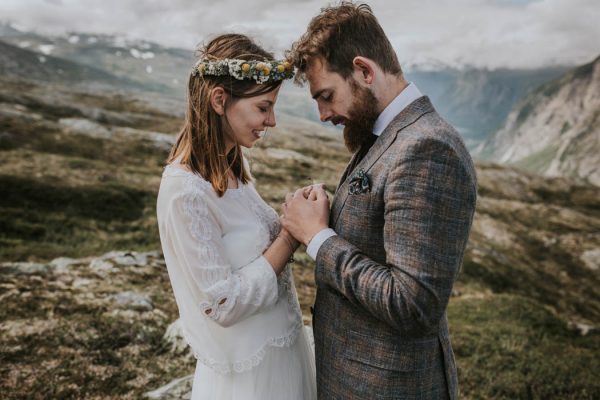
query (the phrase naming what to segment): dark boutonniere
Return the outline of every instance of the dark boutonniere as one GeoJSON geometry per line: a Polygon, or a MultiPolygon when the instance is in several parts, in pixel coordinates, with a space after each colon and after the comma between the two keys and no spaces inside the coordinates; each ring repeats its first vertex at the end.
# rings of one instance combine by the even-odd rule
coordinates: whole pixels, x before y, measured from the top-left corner
{"type": "Polygon", "coordinates": [[[353,174],[349,182],[349,194],[353,195],[360,194],[367,192],[370,192],[371,188],[369,179],[367,175],[363,169],[361,169],[353,174]]]}

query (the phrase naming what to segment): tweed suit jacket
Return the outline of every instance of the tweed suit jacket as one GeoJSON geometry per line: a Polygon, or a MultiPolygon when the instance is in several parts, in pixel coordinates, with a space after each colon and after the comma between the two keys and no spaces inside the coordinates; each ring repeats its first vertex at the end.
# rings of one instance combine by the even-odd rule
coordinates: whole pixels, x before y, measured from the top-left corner
{"type": "Polygon", "coordinates": [[[473,162],[458,133],[437,114],[427,97],[423,96],[409,105],[395,117],[353,171],[364,170],[370,182],[370,191],[349,195],[349,182],[354,174],[346,168],[332,202],[330,225],[338,235],[328,238],[317,251],[315,276],[317,289],[313,320],[317,369],[319,399],[456,399],[458,395],[456,367],[449,337],[446,310],[453,284],[459,272],[473,217],[476,199],[476,177],[473,162]]]}

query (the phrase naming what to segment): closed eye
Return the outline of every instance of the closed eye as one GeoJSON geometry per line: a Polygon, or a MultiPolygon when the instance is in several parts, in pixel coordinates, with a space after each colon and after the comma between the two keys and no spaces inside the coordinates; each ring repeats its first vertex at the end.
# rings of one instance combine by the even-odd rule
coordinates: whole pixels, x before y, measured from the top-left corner
{"type": "Polygon", "coordinates": [[[321,99],[326,102],[331,102],[333,98],[333,92],[329,92],[331,93],[325,93],[321,95],[321,99]]]}
{"type": "Polygon", "coordinates": [[[259,110],[263,113],[266,113],[270,111],[274,105],[274,102],[273,102],[269,100],[263,100],[256,105],[259,110]]]}

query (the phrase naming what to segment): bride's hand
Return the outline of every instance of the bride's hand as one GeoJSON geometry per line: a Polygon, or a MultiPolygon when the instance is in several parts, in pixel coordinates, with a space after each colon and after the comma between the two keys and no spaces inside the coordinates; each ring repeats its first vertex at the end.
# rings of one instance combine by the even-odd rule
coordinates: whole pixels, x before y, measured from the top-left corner
{"type": "Polygon", "coordinates": [[[285,240],[288,244],[289,245],[291,250],[292,250],[292,253],[296,251],[300,244],[300,242],[295,239],[286,229],[282,227],[280,232],[278,236],[285,240]]]}

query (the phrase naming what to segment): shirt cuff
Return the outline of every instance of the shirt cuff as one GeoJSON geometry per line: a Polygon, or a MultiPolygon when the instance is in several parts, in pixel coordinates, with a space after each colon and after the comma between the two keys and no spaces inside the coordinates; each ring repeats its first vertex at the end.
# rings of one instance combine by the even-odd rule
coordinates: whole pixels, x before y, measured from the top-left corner
{"type": "Polygon", "coordinates": [[[338,234],[331,228],[325,228],[316,234],[310,241],[307,247],[306,253],[314,260],[316,260],[317,255],[320,248],[323,243],[329,238],[338,234]]]}

